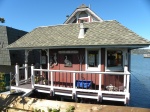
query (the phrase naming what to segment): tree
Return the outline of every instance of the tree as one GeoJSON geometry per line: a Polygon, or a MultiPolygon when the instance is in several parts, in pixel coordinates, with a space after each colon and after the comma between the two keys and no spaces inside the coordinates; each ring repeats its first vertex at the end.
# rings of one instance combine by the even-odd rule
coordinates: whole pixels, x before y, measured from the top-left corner
{"type": "Polygon", "coordinates": [[[5,22],[5,19],[0,17],[0,22],[3,23],[5,22]]]}

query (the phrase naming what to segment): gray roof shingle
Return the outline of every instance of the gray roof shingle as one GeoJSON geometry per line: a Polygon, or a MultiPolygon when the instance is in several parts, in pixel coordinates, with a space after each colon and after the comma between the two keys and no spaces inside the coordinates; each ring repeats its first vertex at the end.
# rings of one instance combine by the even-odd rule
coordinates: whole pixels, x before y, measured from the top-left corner
{"type": "Polygon", "coordinates": [[[55,47],[60,47],[60,48],[64,46],[70,47],[75,46],[73,47],[80,46],[91,46],[89,45],[96,46],[106,46],[110,45],[112,46],[116,46],[121,45],[119,46],[128,45],[132,46],[137,45],[150,45],[150,41],[147,40],[141,37],[135,33],[125,27],[118,22],[114,20],[114,21],[93,22],[89,23],[84,23],[83,22],[86,33],[84,38],[78,38],[80,28],[80,24],[75,24],[77,23],[71,24],[66,24],[53,26],[39,27],[35,29],[21,38],[7,47],[10,49],[15,49],[19,48],[22,49],[31,48],[50,47],[48,48],[55,47]]]}

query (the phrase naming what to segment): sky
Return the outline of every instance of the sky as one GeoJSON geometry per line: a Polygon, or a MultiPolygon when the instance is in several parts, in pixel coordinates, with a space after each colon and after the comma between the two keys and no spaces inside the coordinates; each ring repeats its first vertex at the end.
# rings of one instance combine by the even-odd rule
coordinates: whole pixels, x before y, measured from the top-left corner
{"type": "Polygon", "coordinates": [[[126,27],[133,31],[144,38],[150,40],[150,0],[0,0],[0,17],[6,18],[5,19],[5,23],[0,23],[0,25],[8,26],[13,28],[22,30],[30,32],[31,31],[35,28],[39,27],[40,26],[48,26],[62,24],[64,23],[66,19],[66,15],[71,15],[76,8],[83,4],[90,6],[91,10],[95,12],[98,16],[104,20],[116,20],[126,27]]]}

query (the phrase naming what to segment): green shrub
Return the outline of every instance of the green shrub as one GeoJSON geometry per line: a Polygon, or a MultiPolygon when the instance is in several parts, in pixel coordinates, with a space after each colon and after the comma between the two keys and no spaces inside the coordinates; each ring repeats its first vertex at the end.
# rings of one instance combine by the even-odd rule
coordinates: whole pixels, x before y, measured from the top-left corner
{"type": "Polygon", "coordinates": [[[66,112],[74,112],[75,108],[74,106],[68,106],[70,107],[66,109],[66,112]]]}

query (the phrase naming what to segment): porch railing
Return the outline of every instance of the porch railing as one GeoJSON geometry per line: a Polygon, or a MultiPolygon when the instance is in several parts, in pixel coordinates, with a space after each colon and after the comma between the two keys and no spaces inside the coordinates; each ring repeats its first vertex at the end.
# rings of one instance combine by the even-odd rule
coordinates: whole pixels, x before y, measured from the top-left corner
{"type": "MultiPolygon", "coordinates": [[[[38,89],[42,92],[50,93],[52,95],[56,94],[60,95],[71,96],[74,98],[78,97],[85,98],[97,99],[99,101],[103,100],[107,100],[124,101],[125,104],[130,97],[129,88],[130,78],[130,74],[128,71],[126,65],[124,68],[124,72],[104,72],[84,71],[77,71],[57,70],[39,69],[35,69],[33,65],[32,64],[31,69],[31,85],[34,90],[35,86],[43,89],[38,89]],[[116,98],[106,97],[109,95],[122,95],[125,97],[123,98],[116,98]],[[115,80],[114,82],[112,78],[116,79],[115,80]],[[68,91],[66,92],[61,92],[63,91],[68,91]],[[91,94],[93,95],[88,95],[91,94]]],[[[16,86],[20,86],[18,85],[23,82],[27,82],[30,78],[28,78],[28,66],[26,65],[20,68],[17,64],[16,66],[16,86]],[[25,79],[23,80],[19,80],[19,69],[24,69],[25,71],[25,79]]]]}
{"type": "MultiPolygon", "coordinates": [[[[34,66],[31,66],[31,72],[32,78],[31,85],[32,83],[32,88],[37,87],[45,87],[50,89],[50,93],[54,95],[55,94],[66,95],[74,97],[90,98],[94,99],[101,100],[103,95],[101,94],[120,95],[124,95],[125,97],[123,100],[121,99],[123,101],[126,103],[127,100],[129,100],[129,90],[130,74],[127,70],[127,67],[124,68],[124,72],[103,72],[85,71],[76,71],[58,70],[39,69],[34,69],[34,66]],[[119,77],[117,78],[122,77],[123,82],[124,83],[120,84],[115,83],[109,84],[109,81],[104,82],[106,80],[105,76],[110,76],[119,77]],[[79,92],[89,92],[97,94],[97,96],[90,96],[82,94],[83,95],[78,95],[79,92]],[[57,92],[54,90],[62,90],[71,91],[72,93],[73,94],[68,94],[60,93],[59,91],[57,92]],[[35,73],[36,71],[36,75],[35,73]]],[[[121,100],[119,99],[118,99],[119,102],[121,100]]],[[[105,98],[106,100],[108,99],[106,98],[105,98]]]]}
{"type": "Polygon", "coordinates": [[[16,63],[15,69],[16,73],[15,74],[15,78],[16,86],[19,86],[21,84],[26,83],[30,81],[31,81],[31,67],[26,64],[25,64],[21,67],[17,64],[16,63]]]}

